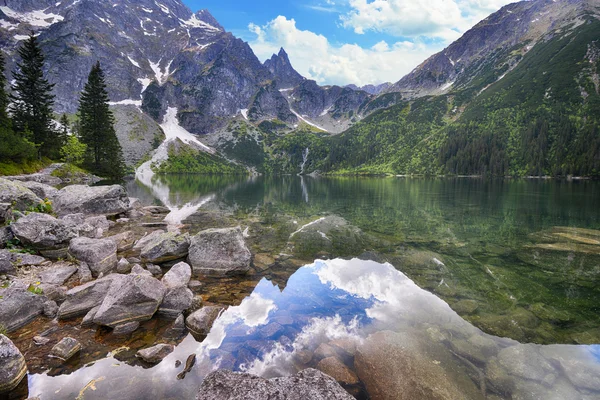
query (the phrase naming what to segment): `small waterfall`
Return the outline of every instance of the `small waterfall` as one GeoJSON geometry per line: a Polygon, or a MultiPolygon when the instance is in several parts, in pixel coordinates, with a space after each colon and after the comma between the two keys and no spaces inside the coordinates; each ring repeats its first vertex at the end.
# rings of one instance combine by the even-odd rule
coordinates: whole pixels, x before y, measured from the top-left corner
{"type": "Polygon", "coordinates": [[[303,152],[302,157],[303,155],[303,160],[301,165],[300,168],[300,174],[301,176],[304,172],[304,169],[306,164],[308,160],[309,150],[308,146],[303,152]]]}

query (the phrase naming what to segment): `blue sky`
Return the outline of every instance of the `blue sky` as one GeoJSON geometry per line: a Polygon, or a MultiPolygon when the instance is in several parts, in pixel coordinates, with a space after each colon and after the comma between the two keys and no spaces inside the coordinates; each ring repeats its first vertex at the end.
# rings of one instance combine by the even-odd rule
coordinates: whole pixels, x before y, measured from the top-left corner
{"type": "Polygon", "coordinates": [[[431,55],[439,51],[458,38],[473,25],[511,1],[503,0],[275,0],[242,1],[235,0],[182,0],[194,11],[205,8],[209,10],[226,29],[249,43],[262,62],[281,47],[286,49],[294,66],[301,74],[322,84],[344,84],[354,83],[360,85],[390,81],[395,82],[431,55]]]}

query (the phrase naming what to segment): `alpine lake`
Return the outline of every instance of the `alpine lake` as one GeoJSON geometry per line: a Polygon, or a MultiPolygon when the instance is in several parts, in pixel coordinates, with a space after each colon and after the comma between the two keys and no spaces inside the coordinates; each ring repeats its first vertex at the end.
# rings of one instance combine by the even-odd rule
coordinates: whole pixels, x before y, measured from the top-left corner
{"type": "Polygon", "coordinates": [[[227,306],[205,338],[195,338],[190,334],[173,334],[170,321],[153,318],[127,338],[114,338],[107,329],[82,329],[77,321],[54,324],[46,320],[31,324],[12,335],[28,361],[29,376],[9,398],[72,399],[193,399],[205,375],[218,368],[250,372],[267,378],[290,375],[311,366],[333,376],[355,398],[477,399],[600,399],[600,182],[547,180],[488,180],[472,178],[377,178],[286,176],[282,177],[176,176],[155,176],[150,183],[128,182],[128,193],[145,204],[165,205],[172,210],[165,220],[192,235],[201,229],[240,226],[254,258],[251,273],[242,277],[200,278],[202,303],[227,306]],[[66,364],[50,359],[32,343],[32,337],[47,329],[47,338],[77,337],[84,349],[66,364]],[[134,356],[138,350],[159,343],[176,344],[176,350],[155,366],[145,364],[134,356]],[[190,354],[196,354],[196,364],[183,380],[177,378],[190,354]]]}

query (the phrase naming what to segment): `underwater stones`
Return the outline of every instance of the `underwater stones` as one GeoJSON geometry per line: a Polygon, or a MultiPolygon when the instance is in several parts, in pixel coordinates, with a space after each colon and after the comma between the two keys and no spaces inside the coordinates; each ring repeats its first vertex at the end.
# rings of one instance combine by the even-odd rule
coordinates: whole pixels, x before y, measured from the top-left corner
{"type": "Polygon", "coordinates": [[[223,309],[222,307],[214,306],[205,306],[189,315],[186,319],[186,325],[189,331],[195,335],[200,337],[208,334],[214,322],[218,317],[223,309]]]}
{"type": "Polygon", "coordinates": [[[152,364],[160,363],[163,359],[174,351],[174,346],[170,344],[159,344],[152,347],[138,351],[135,355],[140,358],[146,362],[152,364]]]}
{"type": "Polygon", "coordinates": [[[43,313],[44,308],[44,304],[47,298],[44,296],[34,294],[26,290],[22,290],[14,288],[0,289],[0,324],[9,332],[14,331],[26,325],[43,313]]]}
{"type": "Polygon", "coordinates": [[[192,271],[191,267],[186,262],[180,262],[171,267],[171,268],[163,277],[161,281],[167,289],[172,289],[187,286],[190,282],[192,271]]]}
{"type": "Polygon", "coordinates": [[[72,214],[82,213],[86,215],[116,215],[126,212],[130,206],[126,191],[123,187],[118,185],[106,186],[98,186],[92,187],[84,185],[71,185],[62,189],[55,195],[54,204],[54,211],[60,216],[72,214]]]}
{"type": "Polygon", "coordinates": [[[336,357],[328,357],[323,359],[317,364],[316,368],[325,374],[330,376],[342,384],[351,385],[359,383],[358,376],[352,371],[343,363],[336,357]]]}
{"type": "Polygon", "coordinates": [[[105,274],[116,268],[117,264],[117,246],[112,240],[106,239],[93,239],[84,237],[80,237],[72,240],[69,246],[69,253],[79,261],[86,263],[94,276],[98,276],[102,273],[105,274]]]}
{"type": "Polygon", "coordinates": [[[565,345],[551,345],[541,347],[540,352],[543,356],[555,364],[559,364],[562,370],[571,383],[577,387],[582,389],[600,392],[600,364],[589,347],[576,347],[565,345]]]}
{"type": "Polygon", "coordinates": [[[452,305],[452,309],[457,313],[460,315],[471,314],[475,312],[479,306],[478,302],[474,300],[460,300],[452,305]]]}
{"type": "Polygon", "coordinates": [[[257,400],[261,399],[284,400],[352,400],[353,398],[332,378],[317,370],[309,368],[302,371],[293,376],[268,379],[261,378],[250,374],[221,370],[216,371],[208,375],[203,382],[196,397],[197,400],[215,400],[238,399],[257,400]]]}
{"type": "Polygon", "coordinates": [[[161,263],[174,260],[181,259],[187,256],[189,247],[190,246],[188,233],[180,234],[174,232],[168,232],[158,235],[154,235],[151,240],[147,241],[142,249],[140,254],[141,258],[144,262],[155,263],[161,263]]]}
{"type": "Polygon", "coordinates": [[[251,254],[244,241],[240,226],[235,228],[215,229],[204,230],[192,237],[190,246],[188,258],[193,270],[194,275],[212,275],[219,276],[241,274],[247,273],[250,268],[251,254]]]}
{"type": "Polygon", "coordinates": [[[357,348],[354,365],[357,375],[364,384],[371,398],[386,399],[408,399],[412,400],[427,399],[481,399],[482,395],[467,375],[463,375],[460,371],[442,367],[446,363],[440,363],[439,358],[444,350],[433,343],[420,338],[388,331],[382,331],[371,335],[357,348]]]}
{"type": "Polygon", "coordinates": [[[53,356],[63,360],[63,361],[67,361],[80,351],[82,348],[81,344],[75,339],[70,337],[65,337],[57,344],[53,347],[50,353],[53,356]]]}
{"type": "Polygon", "coordinates": [[[113,328],[124,323],[136,321],[143,321],[151,319],[161,303],[166,291],[165,287],[155,278],[143,275],[119,275],[120,279],[114,279],[94,318],[94,324],[109,326],[113,328]]]}
{"type": "Polygon", "coordinates": [[[16,388],[27,373],[27,367],[25,359],[17,347],[13,343],[13,342],[4,335],[0,334],[0,365],[2,366],[0,369],[0,394],[6,393],[16,388]]]}
{"type": "Polygon", "coordinates": [[[534,345],[519,344],[501,350],[498,354],[498,361],[507,371],[511,375],[522,378],[544,383],[550,385],[556,380],[557,372],[547,359],[541,355],[534,345]]]}

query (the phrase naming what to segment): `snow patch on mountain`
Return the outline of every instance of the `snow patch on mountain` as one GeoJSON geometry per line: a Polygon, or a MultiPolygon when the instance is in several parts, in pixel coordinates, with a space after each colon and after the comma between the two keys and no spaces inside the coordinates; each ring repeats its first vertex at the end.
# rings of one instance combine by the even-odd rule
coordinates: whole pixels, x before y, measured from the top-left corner
{"type": "Polygon", "coordinates": [[[45,13],[47,9],[21,13],[13,10],[6,6],[0,6],[0,10],[8,17],[33,26],[45,28],[50,26],[55,23],[63,21],[65,19],[60,15],[49,13],[45,13]]]}

